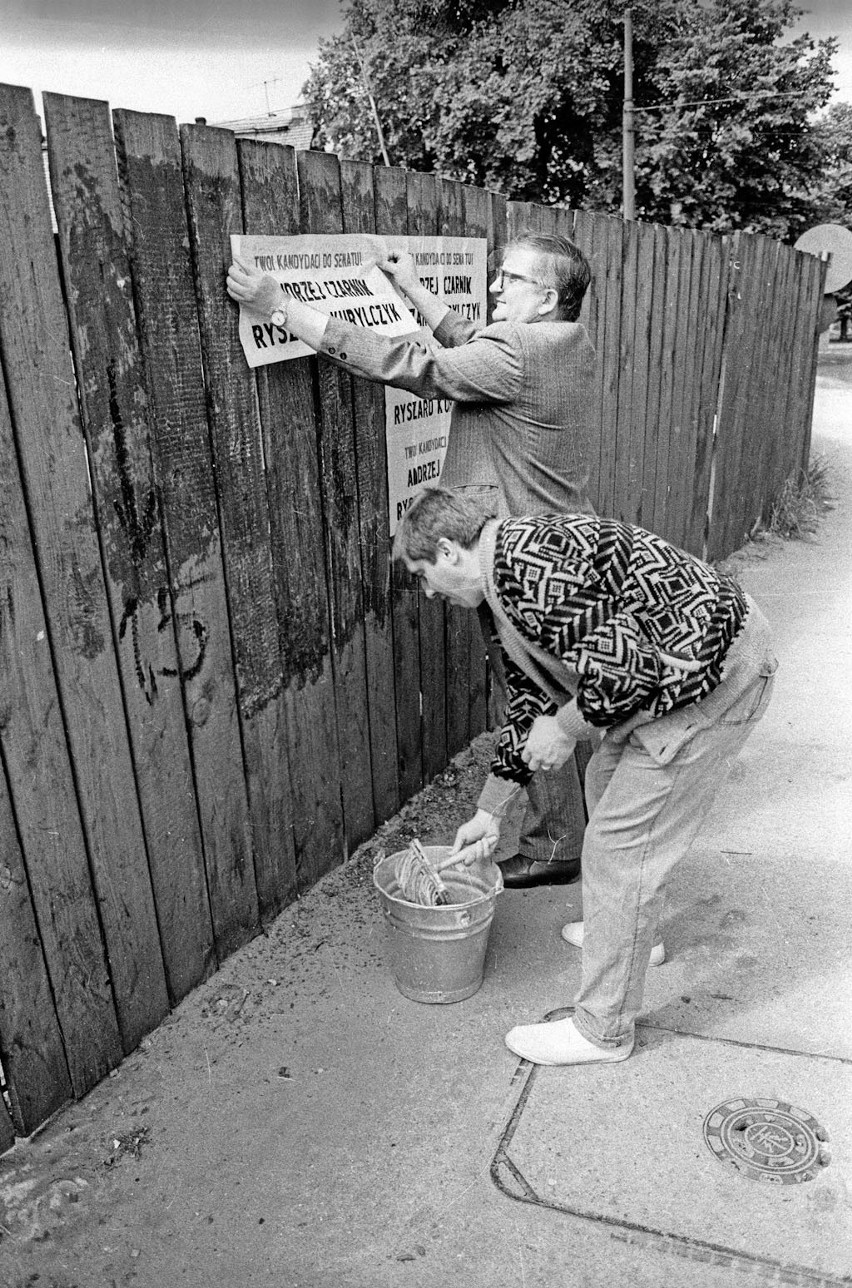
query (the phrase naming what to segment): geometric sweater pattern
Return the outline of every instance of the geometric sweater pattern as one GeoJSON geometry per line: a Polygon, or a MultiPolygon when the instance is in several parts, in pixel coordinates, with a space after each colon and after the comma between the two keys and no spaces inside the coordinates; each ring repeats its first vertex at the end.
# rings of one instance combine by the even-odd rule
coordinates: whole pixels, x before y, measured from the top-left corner
{"type": "MultiPolygon", "coordinates": [[[[643,712],[654,718],[706,696],[719,684],[726,652],[745,621],[747,609],[743,592],[734,580],[653,533],[615,520],[575,514],[506,520],[497,527],[493,575],[495,590],[505,613],[522,637],[565,665],[568,692],[574,692],[580,712],[588,723],[605,728],[643,712]]],[[[511,659],[506,659],[510,696],[493,771],[502,776],[527,777],[519,754],[536,714],[552,714],[556,706],[511,659]]]]}

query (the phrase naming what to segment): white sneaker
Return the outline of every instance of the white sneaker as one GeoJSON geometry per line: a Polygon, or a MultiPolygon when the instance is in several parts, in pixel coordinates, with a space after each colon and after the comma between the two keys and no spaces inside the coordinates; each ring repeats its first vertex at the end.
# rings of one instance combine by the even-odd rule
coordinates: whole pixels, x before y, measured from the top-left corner
{"type": "Polygon", "coordinates": [[[615,1048],[602,1048],[589,1041],[576,1028],[571,1017],[561,1020],[513,1028],[505,1037],[505,1044],[513,1053],[533,1063],[543,1065],[567,1065],[599,1062],[608,1063],[624,1061],[631,1054],[634,1042],[615,1048]]]}
{"type": "MultiPolygon", "coordinates": [[[[575,947],[582,948],[584,937],[584,925],[582,920],[565,924],[561,931],[561,935],[564,940],[575,947]]],[[[664,963],[666,959],[665,947],[663,942],[659,941],[652,947],[650,957],[650,965],[658,966],[664,963]]]]}

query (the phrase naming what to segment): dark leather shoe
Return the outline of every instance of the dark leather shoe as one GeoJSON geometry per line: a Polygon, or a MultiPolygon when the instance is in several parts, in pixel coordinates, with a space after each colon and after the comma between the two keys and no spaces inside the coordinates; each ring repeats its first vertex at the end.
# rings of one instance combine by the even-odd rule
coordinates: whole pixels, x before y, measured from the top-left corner
{"type": "Polygon", "coordinates": [[[529,888],[544,885],[558,885],[572,883],[579,879],[581,872],[580,859],[548,862],[536,861],[525,855],[517,854],[498,864],[502,873],[505,888],[529,888]]]}

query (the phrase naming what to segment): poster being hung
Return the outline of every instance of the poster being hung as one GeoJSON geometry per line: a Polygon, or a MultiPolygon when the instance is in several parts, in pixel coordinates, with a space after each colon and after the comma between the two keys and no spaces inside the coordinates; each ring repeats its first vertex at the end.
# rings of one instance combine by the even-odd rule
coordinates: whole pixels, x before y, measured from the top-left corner
{"type": "MultiPolygon", "coordinates": [[[[385,395],[388,472],[389,528],[392,536],[405,511],[422,487],[438,483],[446,451],[452,402],[443,398],[424,399],[403,390],[386,387],[385,395]]],[[[399,239],[413,255],[421,283],[479,329],[487,324],[487,243],[484,238],[412,237],[399,239]]],[[[419,338],[438,347],[428,331],[421,331],[419,338]]],[[[423,326],[423,319],[417,315],[417,323],[423,326]]]]}
{"type": "MultiPolygon", "coordinates": [[[[378,237],[365,234],[303,235],[285,237],[231,235],[232,254],[277,278],[285,293],[295,296],[322,312],[391,337],[408,336],[440,349],[422,319],[378,266],[390,250],[407,250],[413,255],[420,282],[478,329],[486,325],[487,297],[487,243],[485,238],[411,236],[378,237]]],[[[388,470],[389,529],[392,536],[404,512],[423,486],[438,483],[446,451],[452,403],[444,398],[427,398],[386,386],[385,399],[388,470]]],[[[314,351],[287,331],[240,306],[239,335],[248,364],[251,368],[310,355],[314,351]]]]}
{"type": "MultiPolygon", "coordinates": [[[[376,265],[387,254],[387,241],[372,235],[299,235],[290,237],[231,235],[231,254],[278,279],[285,292],[326,314],[392,336],[412,333],[419,326],[400,294],[376,265]]],[[[249,366],[253,368],[310,355],[315,352],[285,329],[261,318],[246,307],[240,305],[239,336],[249,366]]]]}

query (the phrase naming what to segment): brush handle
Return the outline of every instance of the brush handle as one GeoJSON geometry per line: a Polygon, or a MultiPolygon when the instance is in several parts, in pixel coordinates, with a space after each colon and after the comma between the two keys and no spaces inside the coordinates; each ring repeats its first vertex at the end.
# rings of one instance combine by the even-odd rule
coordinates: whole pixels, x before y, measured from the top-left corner
{"type": "Polygon", "coordinates": [[[482,838],[452,855],[432,865],[435,871],[440,873],[449,868],[465,862],[468,858],[480,858],[485,859],[490,857],[497,845],[497,837],[482,838]]]}

